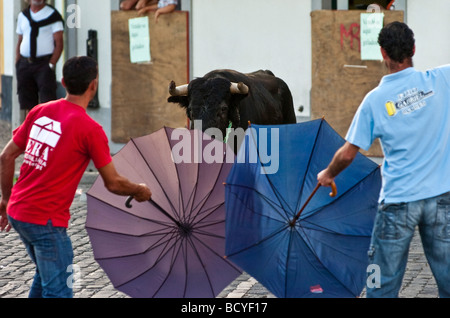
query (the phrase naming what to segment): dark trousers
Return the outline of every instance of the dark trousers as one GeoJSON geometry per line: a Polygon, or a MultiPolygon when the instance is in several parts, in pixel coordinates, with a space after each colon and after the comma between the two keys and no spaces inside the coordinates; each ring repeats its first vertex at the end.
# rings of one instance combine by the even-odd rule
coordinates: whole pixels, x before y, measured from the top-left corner
{"type": "Polygon", "coordinates": [[[42,58],[40,58],[34,61],[23,57],[20,59],[16,66],[19,102],[21,110],[31,110],[32,108],[40,103],[44,103],[53,100],[57,100],[56,91],[57,87],[55,71],[49,67],[50,56],[42,58]]]}

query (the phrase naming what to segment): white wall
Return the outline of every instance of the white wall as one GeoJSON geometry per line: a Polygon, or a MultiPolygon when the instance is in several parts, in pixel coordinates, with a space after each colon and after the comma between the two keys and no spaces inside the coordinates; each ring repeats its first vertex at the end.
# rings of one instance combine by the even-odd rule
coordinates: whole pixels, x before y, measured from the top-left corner
{"type": "Polygon", "coordinates": [[[110,90],[112,77],[111,68],[111,1],[107,1],[103,0],[99,1],[85,0],[78,0],[77,4],[79,4],[81,21],[80,26],[77,30],[77,43],[78,55],[86,55],[86,41],[88,37],[88,31],[91,29],[97,31],[98,45],[98,50],[99,54],[98,58],[99,70],[99,95],[98,95],[101,107],[107,108],[111,108],[111,97],[110,90]]]}
{"type": "Polygon", "coordinates": [[[15,28],[15,16],[16,12],[20,12],[19,8],[15,9],[15,5],[13,1],[3,1],[3,6],[2,19],[4,35],[4,52],[0,52],[4,57],[4,75],[12,76],[14,71],[15,51],[15,29],[13,33],[11,29],[15,28]]]}
{"type": "Polygon", "coordinates": [[[243,72],[250,72],[262,69],[269,69],[277,76],[285,80],[292,92],[296,110],[300,106],[304,106],[305,110],[301,113],[297,112],[298,116],[310,116],[311,62],[311,25],[310,20],[311,0],[230,0],[224,1],[212,0],[192,0],[192,77],[202,76],[213,69],[228,68],[243,72]]]}
{"type": "Polygon", "coordinates": [[[80,27],[76,29],[77,35],[77,55],[87,55],[86,43],[88,36],[88,30],[97,30],[98,48],[99,81],[98,96],[100,107],[97,109],[88,109],[88,112],[91,117],[102,125],[110,141],[111,153],[117,153],[123,146],[123,144],[118,144],[111,141],[111,98],[112,72],[111,34],[111,8],[118,9],[118,0],[102,0],[98,1],[86,0],[77,0],[77,4],[80,9],[80,27]]]}
{"type": "Polygon", "coordinates": [[[450,38],[449,34],[450,28],[450,0],[434,0],[430,1],[416,0],[407,0],[407,23],[415,33],[416,43],[416,54],[414,58],[415,67],[422,71],[442,65],[446,64],[450,64],[450,38]]]}
{"type": "Polygon", "coordinates": [[[4,36],[4,52],[1,53],[4,54],[4,75],[13,76],[12,89],[12,116],[11,120],[12,128],[15,129],[20,123],[20,108],[17,95],[17,85],[15,77],[15,50],[17,42],[16,25],[16,19],[21,10],[20,2],[16,0],[12,1],[3,0],[3,8],[2,17],[4,36]]]}

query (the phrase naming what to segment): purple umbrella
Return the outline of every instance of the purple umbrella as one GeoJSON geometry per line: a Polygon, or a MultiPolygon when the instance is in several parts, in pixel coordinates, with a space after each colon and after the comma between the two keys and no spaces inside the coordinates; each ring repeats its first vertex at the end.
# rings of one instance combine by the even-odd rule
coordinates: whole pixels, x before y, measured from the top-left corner
{"type": "Polygon", "coordinates": [[[151,298],[176,298],[215,297],[239,275],[243,272],[225,258],[225,190],[224,183],[233,164],[234,154],[225,144],[206,137],[200,131],[179,130],[164,128],[150,135],[133,139],[112,159],[119,173],[135,182],[148,184],[152,192],[152,199],[147,202],[130,204],[125,197],[115,195],[106,190],[100,176],[88,192],[88,208],[86,226],[96,260],[107,274],[115,288],[132,297],[151,298]],[[212,160],[208,154],[212,154],[216,160],[212,160]]]}

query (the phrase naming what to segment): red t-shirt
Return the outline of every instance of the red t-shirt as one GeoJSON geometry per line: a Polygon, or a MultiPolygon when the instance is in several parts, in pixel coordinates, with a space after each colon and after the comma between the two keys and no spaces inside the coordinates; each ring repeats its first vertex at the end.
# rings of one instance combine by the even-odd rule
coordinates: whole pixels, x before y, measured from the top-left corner
{"type": "Polygon", "coordinates": [[[70,218],[70,208],[78,185],[91,159],[97,169],[103,167],[112,161],[107,137],[102,127],[89,116],[81,106],[69,102],[63,99],[39,105],[32,109],[23,124],[13,132],[13,140],[24,152],[24,160],[17,183],[13,187],[8,206],[8,214],[13,218],[19,221],[42,225],[46,225],[49,219],[55,227],[68,227],[68,222],[70,218]]]}

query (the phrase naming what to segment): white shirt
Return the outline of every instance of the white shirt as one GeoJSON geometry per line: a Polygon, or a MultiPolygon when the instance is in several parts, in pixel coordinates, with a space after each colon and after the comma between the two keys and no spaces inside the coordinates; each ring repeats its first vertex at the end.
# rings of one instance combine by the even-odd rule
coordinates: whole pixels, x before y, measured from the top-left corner
{"type": "MultiPolygon", "coordinates": [[[[53,54],[55,48],[53,34],[60,31],[64,31],[64,26],[62,22],[56,22],[52,24],[39,29],[39,34],[37,38],[37,50],[36,55],[37,57],[49,55],[53,54]]],[[[16,33],[23,36],[20,48],[20,54],[27,58],[31,56],[30,51],[30,39],[31,27],[29,22],[25,15],[21,12],[18,17],[16,33]]],[[[46,5],[44,8],[34,14],[31,10],[31,16],[34,21],[38,22],[47,18],[54,13],[54,9],[46,5]]]]}

